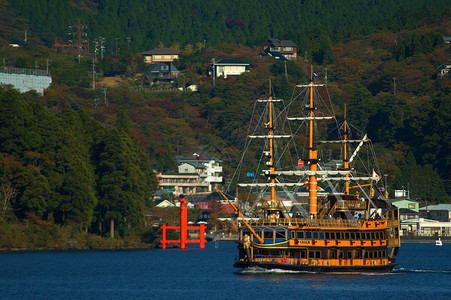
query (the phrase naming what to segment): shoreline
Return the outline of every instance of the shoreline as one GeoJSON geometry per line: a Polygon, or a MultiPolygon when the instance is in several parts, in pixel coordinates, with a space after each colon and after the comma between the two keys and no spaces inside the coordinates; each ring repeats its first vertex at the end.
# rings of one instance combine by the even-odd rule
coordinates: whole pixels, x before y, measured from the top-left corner
{"type": "MultiPolygon", "coordinates": [[[[142,250],[161,249],[158,244],[142,244],[144,245],[126,246],[110,246],[88,247],[48,247],[26,248],[20,248],[16,247],[8,248],[0,248],[0,253],[17,252],[42,252],[75,251],[107,251],[142,250]]],[[[430,243],[434,244],[437,239],[436,237],[405,237],[401,236],[401,243],[430,243]]],[[[210,243],[215,242],[223,241],[224,242],[232,242],[237,241],[229,238],[227,239],[222,239],[220,238],[215,240],[209,240],[210,243]]],[[[447,236],[442,236],[444,237],[440,237],[443,243],[451,243],[451,237],[447,236]]],[[[178,248],[176,247],[170,247],[173,248],[178,248]]]]}
{"type": "MultiPolygon", "coordinates": [[[[425,237],[421,236],[401,236],[401,242],[408,243],[434,243],[435,245],[435,241],[440,237],[433,236],[429,236],[425,237]]],[[[451,236],[441,236],[440,238],[443,243],[451,243],[451,236]]]]}
{"type": "Polygon", "coordinates": [[[111,246],[89,247],[47,247],[25,248],[20,248],[16,247],[8,248],[0,248],[0,253],[15,252],[48,252],[71,251],[113,251],[117,250],[121,251],[128,250],[141,250],[158,249],[158,246],[153,244],[147,244],[149,245],[135,246],[111,246]]]}

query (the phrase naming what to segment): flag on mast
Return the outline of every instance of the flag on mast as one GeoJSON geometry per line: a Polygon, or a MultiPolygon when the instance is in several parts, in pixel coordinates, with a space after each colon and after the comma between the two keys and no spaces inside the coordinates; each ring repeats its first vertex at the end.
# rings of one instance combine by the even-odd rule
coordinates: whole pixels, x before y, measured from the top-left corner
{"type": "Polygon", "coordinates": [[[372,176],[375,181],[378,182],[380,180],[380,176],[373,170],[372,176]]]}

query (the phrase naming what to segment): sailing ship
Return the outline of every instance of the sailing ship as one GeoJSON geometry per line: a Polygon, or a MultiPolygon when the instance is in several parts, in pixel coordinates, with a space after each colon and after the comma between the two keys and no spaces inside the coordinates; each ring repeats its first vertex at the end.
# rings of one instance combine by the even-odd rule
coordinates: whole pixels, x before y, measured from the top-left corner
{"type": "Polygon", "coordinates": [[[367,136],[354,140],[349,137],[350,127],[345,118],[339,129],[338,139],[331,141],[320,141],[316,135],[317,131],[329,127],[319,125],[328,121],[337,121],[331,104],[322,100],[320,89],[327,88],[325,84],[316,83],[312,67],[309,84],[295,86],[302,91],[295,96],[289,104],[275,110],[283,100],[272,97],[271,86],[268,98],[257,100],[256,105],[265,106],[255,124],[257,129],[250,130],[245,148],[250,149],[255,153],[258,148],[251,146],[252,141],[262,141],[262,161],[257,164],[257,169],[254,173],[243,170],[249,163],[249,156],[244,155],[236,174],[246,173],[248,181],[237,183],[238,201],[234,203],[224,196],[235,209],[239,234],[238,251],[234,266],[238,268],[258,267],[265,269],[276,269],[313,272],[390,272],[396,264],[395,260],[400,247],[400,232],[399,209],[389,203],[384,195],[375,195],[383,188],[376,185],[380,178],[374,170],[367,170],[368,175],[364,176],[355,168],[359,165],[356,158],[363,144],[370,141],[367,136]],[[287,149],[298,141],[295,137],[300,130],[288,123],[297,122],[307,127],[304,136],[306,141],[305,158],[296,158],[297,153],[287,149]],[[339,150],[342,159],[336,168],[328,168],[319,157],[321,153],[328,153],[321,148],[329,145],[339,150]],[[300,196],[308,199],[308,208],[297,212],[288,211],[281,196],[282,192],[289,199],[295,200],[300,196]],[[290,110],[286,107],[297,108],[297,116],[290,116],[290,110]],[[287,161],[292,168],[288,169],[281,165],[287,161]],[[356,144],[355,151],[350,155],[351,146],[356,144]],[[293,103],[300,100],[304,103],[300,106],[293,103]],[[291,159],[282,159],[288,153],[291,159]],[[284,126],[277,122],[283,118],[284,126]],[[257,208],[261,210],[257,213],[253,209],[257,208]],[[249,188],[248,192],[240,191],[249,188]]]}

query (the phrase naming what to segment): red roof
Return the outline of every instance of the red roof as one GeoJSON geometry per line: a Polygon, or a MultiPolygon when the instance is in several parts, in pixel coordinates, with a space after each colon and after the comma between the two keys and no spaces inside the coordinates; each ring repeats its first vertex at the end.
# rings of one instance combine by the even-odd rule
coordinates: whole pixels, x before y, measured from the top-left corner
{"type": "MultiPolygon", "coordinates": [[[[203,210],[211,211],[212,209],[212,202],[197,202],[195,205],[196,208],[203,210]]],[[[229,213],[234,213],[235,211],[234,209],[231,205],[227,203],[228,204],[219,204],[219,208],[220,212],[229,213]]]]}

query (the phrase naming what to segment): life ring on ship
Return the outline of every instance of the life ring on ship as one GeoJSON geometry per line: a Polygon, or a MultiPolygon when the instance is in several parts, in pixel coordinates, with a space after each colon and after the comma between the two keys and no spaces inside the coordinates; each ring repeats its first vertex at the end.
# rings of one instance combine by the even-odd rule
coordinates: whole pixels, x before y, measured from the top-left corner
{"type": "Polygon", "coordinates": [[[376,265],[376,261],[374,261],[372,263],[374,267],[376,265]]]}
{"type": "Polygon", "coordinates": [[[318,265],[318,261],[317,260],[313,260],[313,265],[316,266],[318,265]]]}
{"type": "Polygon", "coordinates": [[[283,263],[287,263],[287,257],[285,256],[283,256],[283,260],[282,258],[283,263]]]}

